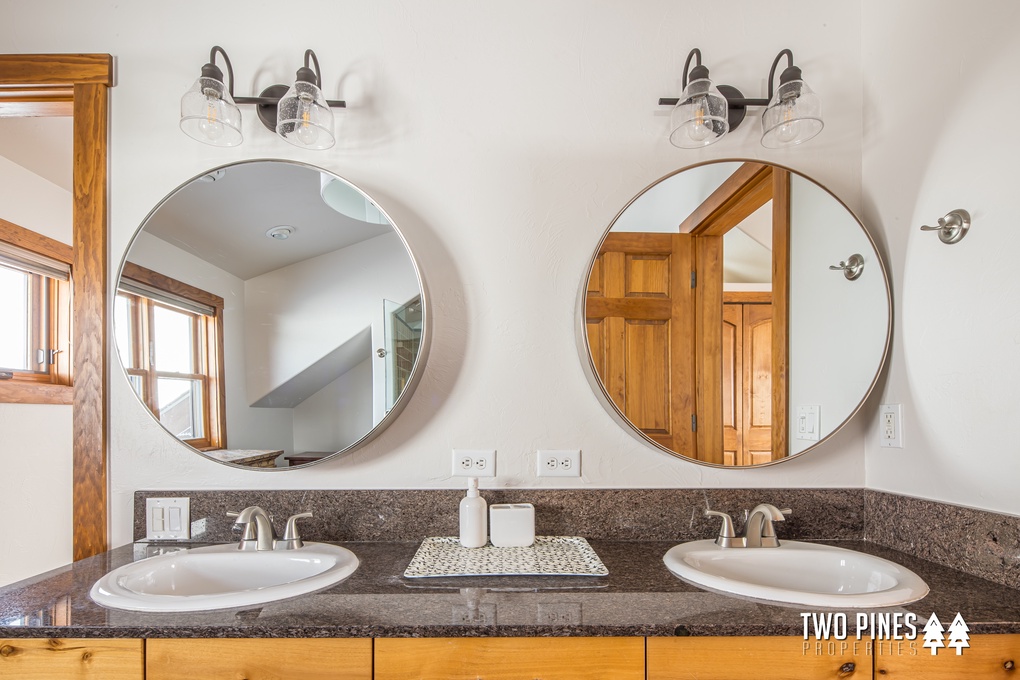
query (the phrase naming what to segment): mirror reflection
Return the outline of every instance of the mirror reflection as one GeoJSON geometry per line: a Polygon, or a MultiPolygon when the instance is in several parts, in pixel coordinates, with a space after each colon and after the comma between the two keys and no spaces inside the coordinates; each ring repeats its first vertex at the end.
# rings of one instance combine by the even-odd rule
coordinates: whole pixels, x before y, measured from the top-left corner
{"type": "Polygon", "coordinates": [[[364,443],[397,415],[420,376],[427,344],[426,302],[419,270],[400,233],[369,197],[345,180],[311,166],[279,161],[252,161],[219,168],[188,182],[153,209],[133,240],[122,267],[114,309],[115,335],[120,359],[135,394],[168,432],[215,461],[257,468],[302,466],[364,443]]]}
{"type": "Polygon", "coordinates": [[[887,354],[891,315],[886,271],[865,228],[839,200],[815,182],[785,168],[762,163],[725,161],[704,164],[666,177],[643,192],[614,220],[593,258],[583,293],[584,343],[595,390],[612,414],[639,438],[673,454],[716,466],[751,466],[779,462],[814,447],[845,424],[869,395],[887,354]],[[839,267],[858,254],[864,264],[853,278],[839,267]]]}

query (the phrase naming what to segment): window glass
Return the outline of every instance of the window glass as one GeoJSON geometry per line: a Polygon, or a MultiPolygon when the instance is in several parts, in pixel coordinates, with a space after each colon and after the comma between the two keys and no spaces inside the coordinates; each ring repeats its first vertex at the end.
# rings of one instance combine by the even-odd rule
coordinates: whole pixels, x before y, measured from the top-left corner
{"type": "Polygon", "coordinates": [[[114,324],[115,340],[121,361],[126,368],[137,368],[134,364],[131,349],[133,345],[132,328],[130,322],[131,302],[125,295],[118,295],[115,300],[114,307],[114,324]]]}
{"type": "Polygon", "coordinates": [[[199,372],[194,360],[194,344],[195,332],[194,323],[195,315],[165,307],[157,304],[154,308],[154,331],[155,353],[152,361],[157,371],[190,374],[199,372]]]}
{"type": "Polygon", "coordinates": [[[192,380],[160,377],[157,381],[157,399],[161,423],[174,435],[182,439],[198,439],[204,437],[204,431],[202,413],[202,383],[198,380],[192,380]]]}
{"type": "Polygon", "coordinates": [[[0,265],[0,317],[3,321],[0,328],[0,368],[23,371],[33,369],[29,364],[29,348],[31,320],[29,314],[29,274],[0,265]]]}

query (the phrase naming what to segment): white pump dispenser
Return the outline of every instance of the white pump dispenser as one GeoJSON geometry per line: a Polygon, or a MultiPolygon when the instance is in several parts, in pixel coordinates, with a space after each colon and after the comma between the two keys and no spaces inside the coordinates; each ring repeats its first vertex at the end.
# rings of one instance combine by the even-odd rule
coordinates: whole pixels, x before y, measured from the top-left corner
{"type": "Polygon", "coordinates": [[[460,530],[460,543],[467,548],[477,548],[485,546],[487,542],[487,502],[479,495],[477,478],[469,478],[467,496],[461,500],[459,508],[460,530]]]}

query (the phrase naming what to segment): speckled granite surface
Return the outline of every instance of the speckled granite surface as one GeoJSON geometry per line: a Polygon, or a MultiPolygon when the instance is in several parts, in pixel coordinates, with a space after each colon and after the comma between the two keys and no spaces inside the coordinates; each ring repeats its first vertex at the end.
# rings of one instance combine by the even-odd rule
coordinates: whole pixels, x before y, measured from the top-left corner
{"type": "MultiPolygon", "coordinates": [[[[731,513],[740,531],[744,512],[765,501],[795,511],[783,524],[782,535],[792,539],[859,540],[864,536],[865,508],[862,489],[594,489],[560,490],[513,489],[482,490],[482,494],[490,504],[532,502],[536,508],[536,533],[540,535],[575,535],[593,539],[636,541],[686,541],[716,535],[719,521],[702,517],[706,507],[731,513]]],[[[190,496],[193,540],[220,542],[237,540],[226,512],[258,504],[272,514],[279,535],[288,516],[311,510],[316,516],[301,521],[302,535],[313,541],[419,541],[425,537],[457,534],[457,507],[465,492],[454,490],[284,490],[250,491],[227,490],[223,491],[140,491],[135,494],[135,540],[145,539],[144,510],[146,497],[190,496]]]]}
{"type": "MultiPolygon", "coordinates": [[[[610,570],[609,577],[466,577],[414,581],[400,576],[416,550],[417,542],[345,542],[361,559],[361,566],[349,579],[329,589],[290,600],[241,609],[177,614],[143,614],[105,609],[91,602],[86,593],[94,581],[111,569],[161,548],[149,545],[126,546],[0,590],[0,637],[339,637],[797,635],[802,632],[801,607],[776,606],[703,591],[672,576],[661,560],[674,541],[592,541],[592,545],[610,570]]],[[[973,633],[1020,633],[1020,592],[870,543],[840,542],[843,546],[893,559],[923,576],[933,592],[918,603],[890,611],[913,611],[923,620],[934,611],[947,622],[961,611],[973,633]]]]}
{"type": "Polygon", "coordinates": [[[1002,514],[867,489],[864,493],[867,518],[865,534],[866,540],[975,575],[1014,588],[1020,588],[1020,517],[1002,514]]]}

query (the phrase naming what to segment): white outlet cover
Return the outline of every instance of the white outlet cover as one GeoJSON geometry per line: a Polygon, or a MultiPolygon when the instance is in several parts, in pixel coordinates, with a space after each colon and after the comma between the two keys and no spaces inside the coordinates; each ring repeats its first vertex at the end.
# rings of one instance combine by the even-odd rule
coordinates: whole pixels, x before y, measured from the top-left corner
{"type": "Polygon", "coordinates": [[[880,404],[879,423],[879,442],[881,447],[888,448],[902,448],[903,444],[903,435],[902,404],[880,404]],[[891,436],[887,436],[886,425],[886,420],[891,420],[891,436]]]}
{"type": "Polygon", "coordinates": [[[495,477],[496,471],[496,450],[462,449],[452,449],[452,476],[459,477],[495,477]]]}
{"type": "Polygon", "coordinates": [[[537,463],[537,476],[542,477],[581,477],[581,450],[575,449],[573,450],[538,450],[537,463]]]}

